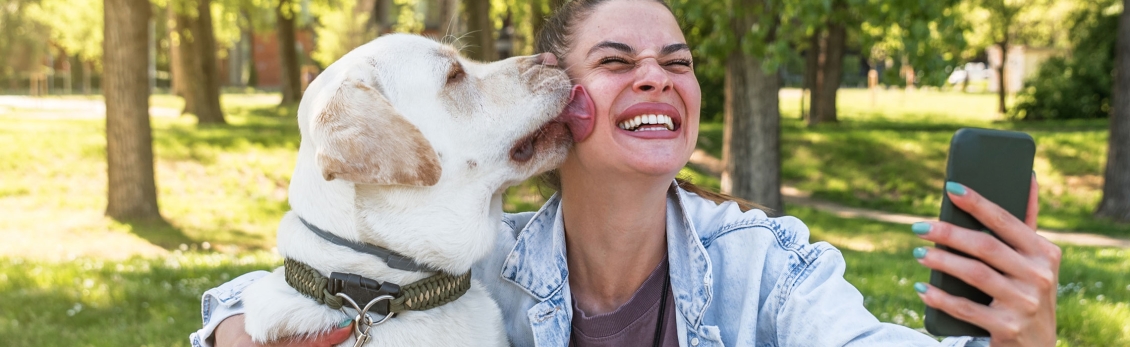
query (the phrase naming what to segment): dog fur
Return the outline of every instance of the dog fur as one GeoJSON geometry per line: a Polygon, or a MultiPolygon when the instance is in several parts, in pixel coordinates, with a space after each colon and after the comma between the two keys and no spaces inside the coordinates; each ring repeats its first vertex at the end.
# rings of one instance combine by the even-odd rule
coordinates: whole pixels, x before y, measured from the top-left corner
{"type": "MultiPolygon", "coordinates": [[[[377,258],[328,243],[308,230],[297,217],[346,239],[383,246],[450,274],[462,274],[489,252],[501,218],[501,193],[507,187],[560,164],[571,141],[565,125],[552,122],[568,103],[571,85],[562,68],[544,65],[537,57],[518,57],[487,64],[465,60],[453,48],[419,36],[396,34],[383,36],[352,51],[328,67],[308,88],[297,112],[302,140],[289,192],[292,211],[284,216],[278,230],[278,253],[310,265],[327,277],[331,272],[344,272],[404,285],[434,274],[391,269],[377,258]],[[517,159],[513,152],[534,149],[534,156],[517,159]]],[[[471,289],[457,301],[426,311],[407,311],[372,329],[368,346],[503,346],[507,344],[499,310],[481,284],[473,280],[471,289]]],[[[243,294],[246,331],[259,343],[326,332],[349,317],[341,312],[319,304],[287,285],[281,268],[248,287],[243,294]]]]}

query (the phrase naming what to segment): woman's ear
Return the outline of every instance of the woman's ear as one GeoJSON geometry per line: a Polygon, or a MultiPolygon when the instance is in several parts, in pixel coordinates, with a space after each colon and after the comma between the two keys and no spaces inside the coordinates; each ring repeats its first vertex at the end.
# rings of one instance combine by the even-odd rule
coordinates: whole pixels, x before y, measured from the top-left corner
{"type": "Polygon", "coordinates": [[[311,129],[317,150],[316,159],[326,180],[342,179],[356,183],[395,185],[428,186],[435,185],[441,176],[442,170],[438,155],[419,129],[402,116],[376,88],[355,79],[347,79],[342,83],[321,112],[312,119],[311,129]]]}

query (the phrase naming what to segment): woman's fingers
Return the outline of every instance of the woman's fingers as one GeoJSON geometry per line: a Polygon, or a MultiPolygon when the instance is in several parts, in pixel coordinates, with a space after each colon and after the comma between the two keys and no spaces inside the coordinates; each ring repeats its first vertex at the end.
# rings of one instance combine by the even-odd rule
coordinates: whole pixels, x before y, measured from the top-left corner
{"type": "Polygon", "coordinates": [[[925,283],[916,283],[915,288],[923,302],[929,306],[947,313],[955,318],[960,319],[981,327],[995,335],[999,332],[1008,331],[1019,331],[1020,327],[1010,327],[1001,319],[997,317],[999,313],[988,306],[983,305],[964,298],[951,295],[935,287],[925,283]]]}
{"type": "Polygon", "coordinates": [[[218,325],[214,333],[214,346],[251,347],[329,347],[342,343],[349,339],[353,331],[352,324],[339,328],[335,328],[327,333],[303,338],[289,338],[274,343],[264,344],[255,343],[245,331],[244,315],[240,314],[226,318],[218,325]]]}
{"type": "Polygon", "coordinates": [[[979,289],[992,297],[1015,294],[1017,290],[1006,277],[984,263],[976,260],[954,254],[941,249],[935,248],[918,247],[914,251],[914,255],[922,265],[935,270],[941,271],[965,282],[979,289]]]}
{"type": "Polygon", "coordinates": [[[1006,274],[1018,277],[1036,275],[1027,260],[1013,249],[991,235],[983,232],[974,231],[943,222],[921,222],[912,227],[921,238],[941,244],[985,262],[989,266],[1006,274]]]}
{"type": "Polygon", "coordinates": [[[1038,241],[1043,238],[1036,234],[1033,229],[999,206],[976,192],[956,182],[947,182],[946,187],[951,201],[959,208],[969,213],[981,222],[987,229],[991,230],[1001,239],[1022,253],[1028,254],[1033,252],[1037,252],[1040,248],[1038,241]]]}

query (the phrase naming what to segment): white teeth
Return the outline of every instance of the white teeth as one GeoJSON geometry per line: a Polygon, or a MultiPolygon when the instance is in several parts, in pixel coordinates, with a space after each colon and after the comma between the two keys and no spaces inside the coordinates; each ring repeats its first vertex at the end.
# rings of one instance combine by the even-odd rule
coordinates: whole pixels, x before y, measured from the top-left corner
{"type": "Polygon", "coordinates": [[[663,128],[650,127],[648,128],[638,129],[642,125],[664,125],[666,129],[665,130],[674,131],[674,124],[672,118],[666,115],[649,114],[647,115],[640,115],[624,121],[617,125],[622,129],[632,131],[640,131],[644,130],[649,131],[653,131],[664,130],[663,128]]]}

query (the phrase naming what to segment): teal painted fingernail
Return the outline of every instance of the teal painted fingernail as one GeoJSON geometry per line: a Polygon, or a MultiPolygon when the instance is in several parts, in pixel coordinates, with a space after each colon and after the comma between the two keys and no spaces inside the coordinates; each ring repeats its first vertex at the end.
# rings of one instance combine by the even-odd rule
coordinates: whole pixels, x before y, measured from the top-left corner
{"type": "Polygon", "coordinates": [[[914,288],[918,293],[925,294],[928,288],[925,284],[920,282],[916,282],[914,285],[914,288]]]}
{"type": "Polygon", "coordinates": [[[955,195],[959,196],[963,196],[966,194],[966,190],[964,186],[958,183],[954,182],[946,182],[945,189],[949,192],[955,195]]]}
{"type": "Polygon", "coordinates": [[[341,329],[347,327],[351,325],[353,321],[353,319],[345,319],[336,327],[339,329],[341,329]]]}
{"type": "Polygon", "coordinates": [[[931,224],[923,222],[917,222],[913,223],[911,228],[914,233],[920,235],[925,235],[931,230],[932,226],[931,224]]]}
{"type": "Polygon", "coordinates": [[[916,247],[913,251],[913,256],[918,259],[922,259],[926,256],[927,250],[925,247],[916,247]]]}

